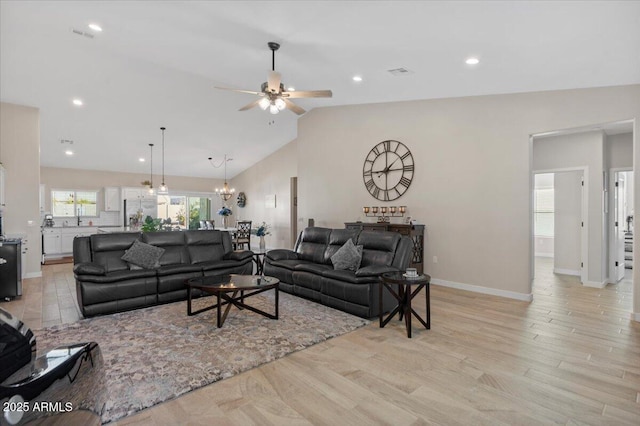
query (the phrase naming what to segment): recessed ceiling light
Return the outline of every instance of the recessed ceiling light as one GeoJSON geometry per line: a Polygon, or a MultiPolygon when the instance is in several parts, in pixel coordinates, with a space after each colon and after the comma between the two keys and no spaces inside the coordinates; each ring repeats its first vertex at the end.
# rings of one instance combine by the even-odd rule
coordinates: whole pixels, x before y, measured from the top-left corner
{"type": "Polygon", "coordinates": [[[74,154],[73,151],[69,150],[66,150],[65,153],[65,155],[70,156],[72,156],[74,154]]]}
{"type": "Polygon", "coordinates": [[[471,58],[466,59],[465,63],[469,65],[475,65],[479,63],[480,62],[478,58],[473,57],[469,57],[471,58]]]}
{"type": "Polygon", "coordinates": [[[82,106],[83,105],[83,101],[79,99],[73,99],[73,101],[72,101],[74,105],[78,106],[82,106]]]}
{"type": "Polygon", "coordinates": [[[295,91],[295,87],[288,87],[287,90],[288,91],[290,92],[295,91]]]}
{"type": "Polygon", "coordinates": [[[357,75],[352,77],[353,81],[360,82],[363,80],[361,76],[357,75]]]}
{"type": "Polygon", "coordinates": [[[141,162],[145,162],[145,158],[139,158],[139,160],[137,161],[141,162]]]}
{"type": "Polygon", "coordinates": [[[87,26],[92,30],[97,32],[101,32],[102,30],[102,29],[98,24],[92,23],[87,26]]]}

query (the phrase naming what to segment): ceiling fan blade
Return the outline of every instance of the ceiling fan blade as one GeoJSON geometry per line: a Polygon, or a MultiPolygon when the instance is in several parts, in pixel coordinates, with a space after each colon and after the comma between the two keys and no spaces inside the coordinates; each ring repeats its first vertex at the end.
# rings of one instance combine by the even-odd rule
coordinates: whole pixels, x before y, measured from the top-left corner
{"type": "Polygon", "coordinates": [[[221,87],[215,86],[216,89],[226,90],[231,91],[250,94],[259,95],[263,96],[264,94],[261,92],[245,90],[236,89],[221,87]]]}
{"type": "Polygon", "coordinates": [[[301,107],[297,105],[291,101],[285,98],[281,98],[285,103],[288,109],[297,114],[297,115],[301,115],[305,113],[306,111],[301,107]]]}
{"type": "Polygon", "coordinates": [[[270,71],[268,76],[267,85],[268,89],[273,93],[279,93],[280,89],[281,79],[281,74],[278,72],[274,71],[270,71]]]}
{"type": "Polygon", "coordinates": [[[321,98],[319,97],[332,98],[332,90],[315,90],[313,91],[295,91],[282,93],[284,97],[293,98],[321,98]]]}
{"type": "Polygon", "coordinates": [[[261,99],[257,99],[239,109],[239,111],[245,111],[250,109],[258,105],[261,99]]]}

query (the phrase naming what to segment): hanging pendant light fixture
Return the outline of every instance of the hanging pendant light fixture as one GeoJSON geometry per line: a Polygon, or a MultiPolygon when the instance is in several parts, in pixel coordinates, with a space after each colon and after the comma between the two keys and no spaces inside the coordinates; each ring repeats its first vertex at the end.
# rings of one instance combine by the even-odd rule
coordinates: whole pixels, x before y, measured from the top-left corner
{"type": "Polygon", "coordinates": [[[151,195],[155,195],[155,190],[153,187],[153,174],[152,176],[153,168],[153,148],[154,144],[151,143],[149,144],[150,148],[150,178],[149,183],[150,181],[150,186],[148,190],[148,194],[151,195]]]}
{"type": "MultiPolygon", "coordinates": [[[[227,159],[226,153],[223,160],[224,168],[224,184],[222,188],[215,188],[215,191],[220,197],[224,202],[230,199],[235,191],[234,187],[230,189],[226,179],[226,166],[227,162],[232,160],[232,158],[227,159]]],[[[209,160],[213,166],[217,168],[221,166],[222,164],[216,166],[213,162],[211,157],[209,157],[209,160]]]]}
{"type": "Polygon", "coordinates": [[[162,182],[157,192],[158,195],[164,195],[168,194],[168,188],[166,184],[165,183],[165,172],[164,168],[165,162],[164,155],[165,151],[164,136],[165,127],[161,127],[160,129],[162,132],[162,182]]]}

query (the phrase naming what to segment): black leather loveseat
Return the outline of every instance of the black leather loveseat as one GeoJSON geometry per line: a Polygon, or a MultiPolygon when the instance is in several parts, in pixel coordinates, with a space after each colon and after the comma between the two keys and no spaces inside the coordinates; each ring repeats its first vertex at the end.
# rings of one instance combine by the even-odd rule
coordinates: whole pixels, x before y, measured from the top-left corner
{"type": "Polygon", "coordinates": [[[204,276],[236,273],[241,274],[252,274],[252,251],[232,251],[232,244],[229,232],[214,231],[174,231],[170,232],[98,234],[74,239],[73,251],[74,259],[74,272],[79,307],[85,317],[134,309],[179,300],[185,300],[187,296],[185,281],[190,278],[204,276]],[[159,267],[152,269],[143,269],[132,267],[121,258],[136,240],[165,249],[159,260],[159,267]]]}
{"type": "MultiPolygon", "coordinates": [[[[304,230],[299,236],[293,250],[278,249],[269,251],[265,256],[264,275],[274,276],[280,279],[280,289],[286,292],[301,296],[364,318],[371,318],[379,314],[379,289],[377,284],[382,273],[393,271],[404,271],[409,264],[413,245],[411,239],[398,233],[347,229],[334,229],[311,227],[304,230]],[[347,241],[351,238],[355,245],[363,245],[362,258],[359,268],[355,271],[334,269],[331,258],[347,241]]],[[[383,292],[383,310],[388,311],[397,303],[388,292],[383,292]]]]}

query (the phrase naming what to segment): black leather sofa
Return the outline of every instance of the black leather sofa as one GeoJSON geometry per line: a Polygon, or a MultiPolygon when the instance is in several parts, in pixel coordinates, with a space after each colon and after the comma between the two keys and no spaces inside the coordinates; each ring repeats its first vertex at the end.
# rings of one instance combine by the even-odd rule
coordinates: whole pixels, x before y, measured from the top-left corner
{"type": "Polygon", "coordinates": [[[100,234],[75,238],[73,246],[74,266],[78,303],[84,317],[123,311],[180,300],[186,300],[187,296],[185,281],[190,278],[203,276],[229,274],[252,274],[253,267],[251,251],[232,251],[232,243],[229,233],[215,230],[197,230],[145,233],[122,233],[100,234]],[[156,269],[130,269],[129,264],[121,259],[126,250],[130,248],[135,240],[163,248],[165,251],[159,261],[160,267],[156,269]]]}
{"type": "MultiPolygon", "coordinates": [[[[364,318],[370,318],[379,315],[379,292],[378,288],[379,276],[385,272],[406,270],[411,258],[413,245],[410,238],[393,232],[363,231],[348,229],[334,229],[311,227],[304,230],[299,236],[293,250],[276,249],[266,252],[264,270],[265,275],[274,276],[280,279],[280,289],[286,292],[301,296],[364,318]],[[334,270],[330,257],[346,243],[350,237],[356,245],[363,245],[363,254],[360,268],[355,271],[343,270],[334,270]]],[[[383,308],[385,312],[393,308],[397,302],[386,290],[383,294],[383,308]]]]}

